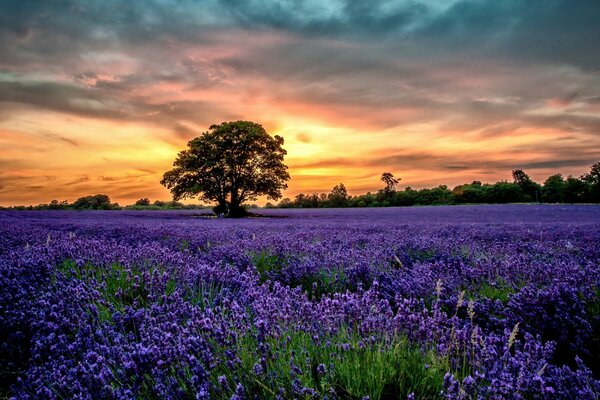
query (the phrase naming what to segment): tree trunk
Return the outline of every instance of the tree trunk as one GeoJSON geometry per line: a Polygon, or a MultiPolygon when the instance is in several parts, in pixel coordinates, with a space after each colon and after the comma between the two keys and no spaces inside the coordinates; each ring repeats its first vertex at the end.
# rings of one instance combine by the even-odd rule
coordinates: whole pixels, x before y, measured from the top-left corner
{"type": "Polygon", "coordinates": [[[238,189],[233,188],[231,192],[231,198],[229,204],[229,211],[228,216],[234,218],[239,218],[247,216],[246,210],[241,206],[242,200],[237,190],[238,189]]]}
{"type": "Polygon", "coordinates": [[[246,211],[241,205],[239,199],[231,200],[229,210],[228,217],[237,218],[239,218],[247,216],[247,212],[246,211]]]}
{"type": "Polygon", "coordinates": [[[217,216],[224,215],[222,216],[227,216],[229,212],[229,208],[225,199],[218,199],[218,203],[214,208],[213,206],[213,211],[217,216]]]}

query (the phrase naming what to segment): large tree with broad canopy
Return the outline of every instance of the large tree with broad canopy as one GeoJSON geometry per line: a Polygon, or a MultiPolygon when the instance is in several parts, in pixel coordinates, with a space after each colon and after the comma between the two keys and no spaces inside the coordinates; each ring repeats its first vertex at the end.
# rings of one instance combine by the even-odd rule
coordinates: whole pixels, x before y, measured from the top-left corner
{"type": "Polygon", "coordinates": [[[196,197],[209,202],[216,202],[215,213],[231,217],[243,217],[246,213],[242,205],[245,201],[252,201],[261,196],[276,200],[282,197],[282,191],[287,188],[287,181],[290,177],[287,171],[288,167],[283,162],[286,151],[283,147],[284,139],[276,135],[271,137],[260,124],[247,121],[236,121],[212,125],[208,131],[188,143],[188,148],[179,152],[172,169],[164,174],[161,183],[170,190],[175,200],[196,197]]]}

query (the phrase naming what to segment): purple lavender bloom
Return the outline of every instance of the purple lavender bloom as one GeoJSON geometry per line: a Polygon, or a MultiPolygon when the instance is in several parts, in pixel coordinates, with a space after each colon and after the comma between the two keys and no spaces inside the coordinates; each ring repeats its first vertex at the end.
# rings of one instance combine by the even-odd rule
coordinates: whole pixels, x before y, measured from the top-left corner
{"type": "MultiPolygon", "coordinates": [[[[525,398],[594,398],[600,391],[598,351],[600,288],[600,207],[594,206],[507,206],[265,211],[288,217],[236,221],[192,218],[189,212],[0,212],[0,380],[8,397],[121,398],[151,397],[158,398],[261,398],[262,390],[285,397],[340,398],[329,380],[345,358],[377,348],[390,349],[402,338],[424,354],[433,353],[448,360],[449,372],[441,380],[444,397],[511,398],[516,393],[525,398]],[[328,355],[320,359],[299,344],[306,341],[328,355]],[[461,367],[472,373],[459,381],[461,367]],[[269,391],[252,381],[258,376],[269,391]]],[[[440,373],[434,361],[424,357],[422,366],[428,374],[440,373]]],[[[420,398],[420,392],[402,394],[403,398],[420,398]]]]}

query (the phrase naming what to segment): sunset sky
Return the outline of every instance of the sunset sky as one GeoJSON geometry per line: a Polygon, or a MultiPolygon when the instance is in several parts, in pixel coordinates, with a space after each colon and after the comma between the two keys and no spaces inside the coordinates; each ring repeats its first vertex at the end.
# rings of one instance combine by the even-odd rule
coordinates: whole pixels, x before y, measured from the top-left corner
{"type": "Polygon", "coordinates": [[[452,186],[477,179],[487,183],[510,178],[511,170],[519,167],[539,182],[555,172],[580,176],[600,157],[600,0],[378,1],[258,1],[40,1],[0,1],[0,205],[37,204],[55,199],[72,201],[83,195],[104,193],[124,206],[142,197],[167,200],[170,193],[158,183],[186,142],[206,130],[211,124],[241,119],[261,123],[269,133],[284,136],[291,177],[286,195],[326,191],[343,181],[353,195],[382,187],[379,176],[387,170],[402,179],[400,187],[452,186]]]}

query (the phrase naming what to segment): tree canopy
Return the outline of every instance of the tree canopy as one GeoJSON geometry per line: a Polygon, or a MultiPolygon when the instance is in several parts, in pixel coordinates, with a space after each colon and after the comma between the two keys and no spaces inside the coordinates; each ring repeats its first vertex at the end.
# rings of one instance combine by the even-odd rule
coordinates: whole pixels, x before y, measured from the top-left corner
{"type": "Polygon", "coordinates": [[[161,183],[170,190],[175,200],[197,196],[203,201],[216,202],[215,213],[238,218],[246,213],[241,204],[247,201],[255,200],[260,196],[265,196],[269,199],[278,200],[287,186],[286,182],[290,177],[287,171],[287,167],[283,162],[287,152],[283,147],[284,139],[278,135],[270,136],[260,124],[247,121],[236,121],[212,125],[209,130],[188,143],[188,148],[179,152],[172,169],[164,174],[161,183]]]}
{"type": "Polygon", "coordinates": [[[383,190],[388,193],[394,192],[396,187],[399,183],[401,179],[396,179],[393,174],[388,172],[384,172],[381,176],[380,180],[385,183],[386,187],[383,190]]]}

